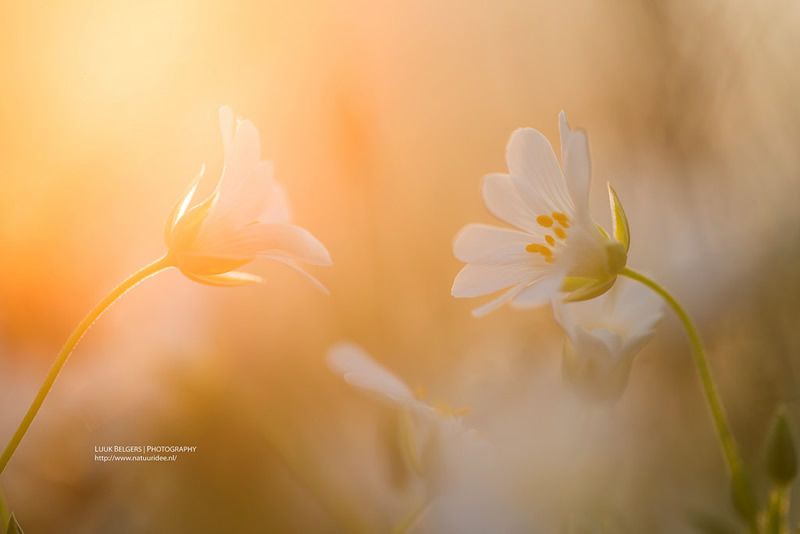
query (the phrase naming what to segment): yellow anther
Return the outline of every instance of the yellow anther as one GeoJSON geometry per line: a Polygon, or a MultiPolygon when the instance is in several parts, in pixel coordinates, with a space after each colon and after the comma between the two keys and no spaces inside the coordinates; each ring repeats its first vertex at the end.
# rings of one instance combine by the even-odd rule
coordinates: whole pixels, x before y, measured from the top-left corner
{"type": "Polygon", "coordinates": [[[546,234],[545,239],[550,246],[555,246],[555,240],[551,235],[547,235],[546,234]]]}
{"type": "Polygon", "coordinates": [[[425,387],[426,386],[420,385],[416,387],[414,391],[414,395],[416,399],[421,401],[425,399],[427,395],[427,391],[425,387]]]}
{"type": "Polygon", "coordinates": [[[557,227],[554,230],[555,235],[561,239],[566,239],[567,235],[564,229],[557,227]]]}
{"type": "Polygon", "coordinates": [[[553,224],[553,219],[550,217],[546,215],[541,215],[536,218],[537,223],[542,226],[548,228],[552,226],[553,224]]]}
{"type": "Polygon", "coordinates": [[[552,256],[552,250],[543,245],[534,243],[526,246],[526,251],[532,253],[539,253],[546,257],[552,256]]]}
{"type": "MultiPolygon", "coordinates": [[[[565,228],[569,228],[569,219],[565,214],[558,212],[554,212],[553,211],[552,216],[561,226],[565,228]]],[[[537,220],[538,222],[538,217],[537,220]]]]}

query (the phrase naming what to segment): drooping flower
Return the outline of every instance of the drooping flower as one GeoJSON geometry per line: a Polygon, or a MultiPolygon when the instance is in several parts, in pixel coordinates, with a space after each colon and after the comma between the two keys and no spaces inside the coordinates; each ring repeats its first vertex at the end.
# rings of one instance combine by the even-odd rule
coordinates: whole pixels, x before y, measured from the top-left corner
{"type": "Polygon", "coordinates": [[[608,292],[595,299],[579,302],[567,303],[562,299],[554,298],[553,307],[554,317],[568,335],[564,345],[562,368],[564,379],[581,396],[590,401],[616,401],[625,390],[635,356],[654,335],[654,326],[664,313],[661,299],[647,288],[631,281],[625,280],[619,282],[608,292]]]}
{"type": "Polygon", "coordinates": [[[257,258],[266,258],[282,262],[305,275],[324,291],[324,287],[299,267],[298,262],[317,265],[331,265],[331,260],[327,250],[309,231],[290,222],[291,214],[283,187],[273,177],[273,166],[271,162],[261,160],[259,133],[251,121],[241,120],[234,126],[234,115],[229,107],[221,107],[220,120],[224,150],[224,168],[216,190],[204,201],[189,208],[203,171],[194,179],[169,216],[165,232],[165,240],[169,249],[168,256],[187,277],[198,282],[220,286],[233,286],[262,281],[260,277],[235,270],[257,258]]]}
{"type": "Polygon", "coordinates": [[[399,378],[376,362],[362,349],[354,344],[343,343],[335,346],[328,352],[328,364],[335,373],[343,376],[346,382],[396,407],[400,413],[399,446],[409,466],[425,483],[426,496],[424,510],[420,512],[413,528],[413,532],[521,532],[521,520],[512,504],[509,492],[512,487],[499,465],[494,447],[474,430],[464,425],[461,418],[468,410],[453,410],[447,404],[426,402],[424,389],[413,391],[399,378]]]}
{"type": "Polygon", "coordinates": [[[423,390],[413,391],[395,375],[372,359],[365,351],[356,345],[348,343],[342,343],[333,347],[328,354],[328,364],[334,372],[343,376],[347,383],[392,404],[401,410],[401,449],[411,468],[438,488],[450,485],[446,481],[458,475],[460,461],[465,455],[481,447],[483,443],[474,431],[464,426],[461,421],[461,416],[467,413],[468,409],[453,410],[445,403],[427,404],[423,390]]]}
{"type": "Polygon", "coordinates": [[[584,300],[601,294],[609,289],[626,263],[629,244],[629,231],[626,217],[614,190],[609,183],[609,192],[614,219],[613,238],[594,221],[589,211],[589,194],[591,167],[587,134],[580,130],[571,130],[562,111],[559,117],[563,172],[547,139],[539,132],[530,128],[519,129],[512,133],[507,149],[508,174],[489,174],[482,182],[482,194],[488,209],[496,217],[517,228],[516,230],[481,224],[469,224],[455,238],[454,255],[466,264],[453,282],[452,295],[456,297],[473,297],[488,294],[507,288],[501,295],[473,312],[476,316],[488,313],[507,301],[517,308],[533,307],[546,303],[557,293],[566,291],[568,300],[584,300]]]}

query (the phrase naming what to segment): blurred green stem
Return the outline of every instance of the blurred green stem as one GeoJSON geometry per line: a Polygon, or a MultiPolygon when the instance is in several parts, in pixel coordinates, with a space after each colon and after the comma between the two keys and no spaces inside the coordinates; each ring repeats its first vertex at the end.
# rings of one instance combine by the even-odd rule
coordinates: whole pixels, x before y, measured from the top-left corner
{"type": "Polygon", "coordinates": [[[766,534],[789,534],[789,505],[790,487],[787,485],[779,485],[771,491],[766,514],[766,534]]]}
{"type": "Polygon", "coordinates": [[[754,494],[747,478],[734,436],[731,432],[723,404],[716,387],[699,333],[685,310],[667,290],[649,278],[629,268],[625,267],[619,274],[640,282],[661,296],[676,314],[687,332],[694,356],[696,365],[707,401],[731,476],[735,503],[747,521],[752,531],[757,533],[757,526],[755,514],[755,501],[754,494]]]}
{"type": "Polygon", "coordinates": [[[59,353],[48,373],[40,389],[18,428],[0,457],[0,474],[2,473],[32,423],[65,363],[67,359],[83,336],[92,325],[114,302],[140,282],[149,277],[171,266],[172,263],[168,256],[164,256],[136,272],[121,283],[98,304],[76,327],[59,353]]]}
{"type": "Polygon", "coordinates": [[[281,434],[280,430],[289,427],[285,424],[264,425],[261,414],[256,414],[252,409],[248,408],[249,404],[243,404],[242,412],[248,423],[258,429],[265,442],[271,449],[281,464],[285,467],[316,501],[318,505],[334,519],[345,533],[362,534],[369,531],[357,513],[347,503],[342,495],[328,484],[323,478],[319,469],[315,469],[309,458],[304,458],[295,446],[281,434]]]}
{"type": "Polygon", "coordinates": [[[1,489],[0,492],[0,534],[4,534],[6,531],[6,526],[8,525],[9,517],[9,508],[5,500],[5,497],[1,489]]]}
{"type": "Polygon", "coordinates": [[[419,520],[430,505],[430,501],[426,499],[421,502],[406,514],[390,533],[394,534],[406,534],[419,520]]]}

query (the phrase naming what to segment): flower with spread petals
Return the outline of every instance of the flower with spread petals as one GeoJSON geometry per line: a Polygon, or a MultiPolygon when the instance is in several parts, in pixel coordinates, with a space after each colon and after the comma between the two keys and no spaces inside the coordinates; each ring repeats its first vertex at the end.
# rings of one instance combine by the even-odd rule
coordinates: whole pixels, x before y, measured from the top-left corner
{"type": "Polygon", "coordinates": [[[508,174],[489,174],[482,182],[482,194],[488,209],[496,217],[518,229],[509,229],[481,224],[468,224],[456,237],[454,247],[455,257],[466,264],[453,282],[452,295],[456,297],[475,297],[506,289],[501,295],[473,312],[476,316],[488,313],[507,301],[517,308],[534,307],[548,302],[553,295],[565,291],[569,300],[584,300],[600,295],[609,289],[626,263],[629,244],[629,231],[626,216],[610,183],[609,192],[614,219],[613,238],[594,221],[589,211],[589,194],[591,168],[587,134],[580,130],[570,130],[563,110],[559,117],[563,172],[547,139],[539,132],[530,128],[519,129],[512,133],[507,149],[508,174]]]}
{"type": "Polygon", "coordinates": [[[661,299],[647,288],[625,279],[609,291],[596,299],[579,302],[567,303],[560,299],[554,299],[553,306],[554,317],[568,335],[564,343],[562,369],[565,380],[580,395],[588,400],[600,402],[617,400],[625,390],[634,357],[653,336],[655,324],[663,316],[663,307],[661,299]]]}
{"type": "Polygon", "coordinates": [[[190,279],[207,284],[221,286],[233,286],[262,281],[259,276],[235,270],[257,258],[266,258],[282,262],[304,274],[324,290],[320,284],[298,266],[298,262],[317,265],[331,265],[331,259],[325,247],[307,230],[290,222],[291,214],[283,187],[273,178],[273,166],[271,162],[261,160],[259,133],[251,121],[241,120],[236,123],[231,108],[223,107],[219,111],[224,150],[224,169],[216,189],[205,201],[190,207],[202,170],[173,208],[166,225],[165,238],[169,250],[168,258],[190,279]]]}

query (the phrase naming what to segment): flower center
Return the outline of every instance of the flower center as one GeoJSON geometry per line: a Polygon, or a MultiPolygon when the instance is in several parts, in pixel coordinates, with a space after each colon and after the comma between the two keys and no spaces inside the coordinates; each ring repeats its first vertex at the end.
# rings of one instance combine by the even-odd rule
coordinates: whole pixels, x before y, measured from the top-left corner
{"type": "Polygon", "coordinates": [[[552,234],[546,234],[544,238],[546,243],[533,243],[526,246],[526,251],[530,253],[536,253],[541,254],[546,262],[551,263],[556,261],[554,253],[555,248],[559,240],[564,241],[567,237],[566,229],[570,228],[570,221],[567,215],[559,212],[553,212],[549,215],[539,215],[536,220],[539,225],[544,228],[551,229],[552,234]]]}

